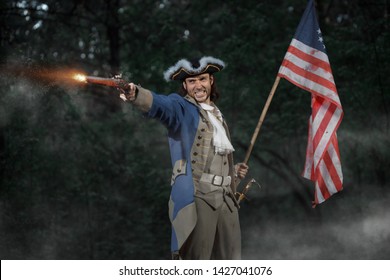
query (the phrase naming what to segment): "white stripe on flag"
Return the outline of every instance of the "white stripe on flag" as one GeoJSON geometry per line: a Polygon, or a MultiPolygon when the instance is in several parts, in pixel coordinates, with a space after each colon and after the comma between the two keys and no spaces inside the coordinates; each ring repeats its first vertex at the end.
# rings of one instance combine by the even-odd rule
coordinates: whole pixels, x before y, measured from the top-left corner
{"type": "MultiPolygon", "coordinates": [[[[319,161],[322,157],[333,134],[341,117],[336,115],[337,108],[335,112],[332,116],[324,131],[320,131],[321,135],[321,140],[315,148],[315,152],[313,156],[314,164],[315,168],[318,165],[319,161]]],[[[330,103],[326,101],[324,101],[321,106],[314,119],[312,126],[312,136],[315,137],[328,110],[330,103]]]]}
{"type": "Polygon", "coordinates": [[[337,190],[335,186],[332,178],[329,173],[329,169],[328,171],[327,166],[324,161],[323,159],[320,163],[319,168],[319,172],[320,172],[323,179],[323,181],[330,194],[332,195],[337,192],[337,190]]]}
{"type": "MultiPolygon", "coordinates": [[[[332,160],[332,162],[336,170],[337,174],[340,179],[341,182],[343,182],[343,176],[341,164],[340,157],[339,153],[336,150],[332,142],[331,142],[328,149],[328,152],[332,160]]],[[[334,136],[335,137],[337,138],[336,134],[336,132],[334,136]]]]}
{"type": "Polygon", "coordinates": [[[301,58],[292,53],[288,52],[287,53],[284,59],[294,64],[300,68],[304,70],[317,75],[329,81],[334,84],[334,79],[332,73],[314,65],[308,61],[301,58]]]}
{"type": "Polygon", "coordinates": [[[290,79],[296,84],[299,85],[306,87],[306,90],[313,91],[317,94],[321,95],[325,98],[332,100],[335,104],[340,104],[340,101],[338,95],[333,91],[311,80],[307,79],[304,77],[299,75],[288,68],[281,66],[279,72],[280,73],[287,76],[290,79]]]}
{"type": "Polygon", "coordinates": [[[306,157],[304,169],[302,173],[302,175],[303,177],[311,180],[315,179],[311,177],[313,164],[313,150],[312,131],[312,117],[311,115],[309,119],[308,132],[308,139],[306,153],[306,157]]]}
{"type": "Polygon", "coordinates": [[[315,184],[315,195],[318,201],[318,205],[319,204],[325,201],[324,197],[323,197],[322,193],[318,184],[318,182],[316,179],[315,184]]]}
{"type": "Polygon", "coordinates": [[[304,52],[309,55],[321,60],[329,64],[329,60],[327,54],[311,47],[295,39],[292,39],[291,44],[289,44],[304,52]]]}

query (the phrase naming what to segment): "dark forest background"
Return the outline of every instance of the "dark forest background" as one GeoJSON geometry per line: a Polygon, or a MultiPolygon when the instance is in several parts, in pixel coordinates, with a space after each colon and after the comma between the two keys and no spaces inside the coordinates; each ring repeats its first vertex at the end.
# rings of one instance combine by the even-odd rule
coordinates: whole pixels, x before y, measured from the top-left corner
{"type": "MultiPolygon", "coordinates": [[[[216,76],[222,96],[219,104],[230,126],[237,161],[242,161],[254,129],[279,67],[306,5],[306,0],[232,1],[145,0],[23,1],[2,0],[0,4],[0,30],[1,34],[0,77],[0,259],[170,259],[170,231],[167,204],[169,196],[171,171],[166,131],[158,122],[146,119],[138,112],[120,100],[115,89],[70,83],[69,73],[81,72],[106,77],[119,73],[126,79],[163,94],[175,92],[179,85],[165,82],[161,74],[179,59],[210,55],[224,60],[228,67],[216,76]]],[[[344,176],[344,190],[313,209],[313,184],[300,176],[303,167],[307,137],[307,123],[310,112],[310,94],[282,80],[277,90],[250,159],[250,173],[262,186],[261,190],[253,188],[240,209],[244,259],[390,259],[389,171],[390,167],[390,93],[390,61],[389,4],[387,0],[316,0],[319,20],[345,116],[338,131],[338,136],[344,176]]]]}

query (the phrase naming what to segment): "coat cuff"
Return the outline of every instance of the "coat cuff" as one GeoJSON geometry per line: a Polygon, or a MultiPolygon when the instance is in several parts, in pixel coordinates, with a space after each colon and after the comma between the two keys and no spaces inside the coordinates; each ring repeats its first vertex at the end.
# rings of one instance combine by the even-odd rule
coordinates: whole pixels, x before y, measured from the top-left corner
{"type": "Polygon", "coordinates": [[[151,91],[148,90],[141,87],[142,86],[137,86],[138,92],[137,96],[135,100],[131,102],[134,106],[143,112],[147,112],[151,109],[153,101],[153,96],[151,92],[151,91]]]}

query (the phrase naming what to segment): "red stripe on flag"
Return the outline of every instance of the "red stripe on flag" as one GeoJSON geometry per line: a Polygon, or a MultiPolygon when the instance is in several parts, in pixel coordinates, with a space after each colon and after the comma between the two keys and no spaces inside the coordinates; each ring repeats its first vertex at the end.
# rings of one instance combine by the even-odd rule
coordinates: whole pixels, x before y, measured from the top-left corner
{"type": "Polygon", "coordinates": [[[334,165],[331,157],[329,153],[330,152],[326,152],[323,159],[326,166],[328,170],[328,172],[330,176],[337,191],[338,191],[342,190],[340,188],[342,185],[342,180],[341,182],[339,175],[338,177],[337,171],[334,165]]]}
{"type": "Polygon", "coordinates": [[[322,178],[322,173],[317,170],[316,175],[318,185],[322,195],[324,199],[324,200],[328,199],[331,195],[328,190],[324,181],[323,176],[322,178]]]}
{"type": "Polygon", "coordinates": [[[325,100],[325,99],[318,95],[313,94],[312,97],[312,116],[313,120],[314,120],[319,110],[322,106],[322,105],[325,100]]]}
{"type": "Polygon", "coordinates": [[[336,88],[334,83],[326,79],[307,70],[303,69],[296,65],[291,61],[287,60],[282,61],[282,66],[284,66],[292,71],[297,74],[305,78],[325,87],[334,92],[337,92],[336,88]]]}
{"type": "MultiPolygon", "coordinates": [[[[314,89],[310,88],[303,84],[297,82],[287,75],[283,74],[279,72],[278,75],[278,76],[287,80],[296,86],[302,88],[302,89],[307,91],[311,93],[317,97],[322,97],[320,98],[326,99],[330,102],[332,102],[334,103],[335,101],[329,98],[325,98],[323,94],[322,93],[317,91],[314,89]]],[[[337,105],[341,107],[341,106],[338,102],[337,105]]]]}
{"type": "Polygon", "coordinates": [[[333,114],[337,108],[334,104],[330,103],[330,105],[328,108],[328,109],[324,115],[322,116],[322,120],[317,130],[315,135],[313,137],[313,141],[314,149],[316,149],[321,140],[324,136],[324,134],[333,133],[333,131],[327,131],[327,130],[329,123],[333,116],[333,114]]]}
{"type": "Polygon", "coordinates": [[[329,63],[320,59],[317,58],[305,52],[300,50],[294,46],[292,45],[290,45],[287,51],[288,52],[309,63],[313,65],[313,71],[315,67],[321,68],[326,71],[331,73],[330,66],[329,68],[329,63]]]}

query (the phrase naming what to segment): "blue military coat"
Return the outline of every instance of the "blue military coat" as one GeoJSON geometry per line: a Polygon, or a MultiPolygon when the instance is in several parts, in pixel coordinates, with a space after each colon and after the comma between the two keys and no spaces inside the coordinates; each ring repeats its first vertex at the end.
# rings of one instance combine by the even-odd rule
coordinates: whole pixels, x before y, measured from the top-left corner
{"type": "MultiPolygon", "coordinates": [[[[158,120],[166,126],[168,132],[170,151],[173,170],[171,183],[172,187],[169,203],[169,214],[172,225],[171,250],[173,252],[178,251],[191,233],[196,224],[197,218],[196,208],[194,200],[195,188],[194,182],[197,182],[204,170],[211,145],[211,141],[213,133],[213,129],[206,112],[198,105],[194,99],[188,96],[184,98],[177,94],[161,95],[152,92],[152,103],[146,113],[147,116],[158,120]]],[[[230,170],[234,170],[232,156],[230,153],[229,160],[230,170]]],[[[228,134],[228,131],[225,123],[226,130],[228,134]]]]}

